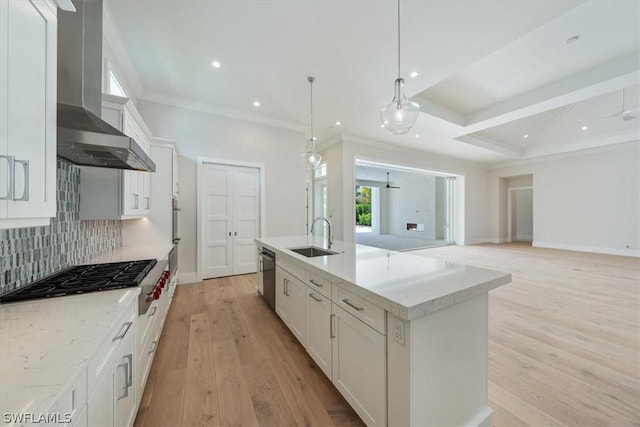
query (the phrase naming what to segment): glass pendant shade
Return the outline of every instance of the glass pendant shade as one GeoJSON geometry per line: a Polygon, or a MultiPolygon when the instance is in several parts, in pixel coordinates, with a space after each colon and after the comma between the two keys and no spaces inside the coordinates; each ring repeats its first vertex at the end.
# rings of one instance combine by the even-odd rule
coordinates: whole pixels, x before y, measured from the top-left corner
{"type": "Polygon", "coordinates": [[[394,97],[391,103],[382,109],[380,113],[382,124],[392,135],[400,135],[407,134],[417,120],[420,110],[419,104],[406,98],[403,89],[404,80],[401,78],[395,79],[395,86],[394,97]]]}
{"type": "Polygon", "coordinates": [[[309,140],[308,148],[301,156],[305,165],[308,170],[312,170],[318,167],[322,160],[321,155],[316,152],[315,147],[315,138],[309,140]]]}

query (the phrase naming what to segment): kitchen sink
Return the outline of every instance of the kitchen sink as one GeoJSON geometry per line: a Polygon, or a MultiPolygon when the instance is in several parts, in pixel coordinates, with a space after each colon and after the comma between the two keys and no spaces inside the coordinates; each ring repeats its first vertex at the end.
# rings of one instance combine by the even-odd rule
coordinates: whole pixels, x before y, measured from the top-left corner
{"type": "Polygon", "coordinates": [[[287,248],[290,250],[306,257],[313,257],[330,255],[339,254],[336,252],[330,251],[320,248],[313,246],[307,246],[309,247],[291,248],[287,248]]]}

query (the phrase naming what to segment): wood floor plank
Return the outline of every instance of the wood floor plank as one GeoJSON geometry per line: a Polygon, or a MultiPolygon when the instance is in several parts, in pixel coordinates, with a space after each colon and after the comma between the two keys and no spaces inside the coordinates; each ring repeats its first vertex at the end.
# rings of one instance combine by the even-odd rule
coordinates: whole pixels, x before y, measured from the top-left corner
{"type": "Polygon", "coordinates": [[[188,361],[187,365],[184,398],[184,407],[182,425],[187,426],[196,426],[205,427],[220,424],[220,410],[218,400],[218,393],[214,360],[212,352],[212,345],[209,319],[207,313],[199,313],[191,316],[191,325],[189,333],[188,361]]]}
{"type": "Polygon", "coordinates": [[[186,378],[186,368],[164,371],[157,378],[155,385],[155,389],[145,418],[144,427],[173,427],[182,425],[183,409],[183,401],[186,378]]]}
{"type": "Polygon", "coordinates": [[[258,423],[245,378],[236,349],[234,341],[221,341],[213,344],[213,355],[214,355],[218,395],[218,399],[220,408],[220,421],[221,425],[246,426],[257,426],[258,423]]]}

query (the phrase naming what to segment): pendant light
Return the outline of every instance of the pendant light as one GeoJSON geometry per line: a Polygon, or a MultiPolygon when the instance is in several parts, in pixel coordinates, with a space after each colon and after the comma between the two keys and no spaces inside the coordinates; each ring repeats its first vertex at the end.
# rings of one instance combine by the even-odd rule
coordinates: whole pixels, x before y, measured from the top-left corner
{"type": "Polygon", "coordinates": [[[382,124],[392,135],[402,135],[408,133],[415,123],[417,119],[420,109],[419,104],[406,98],[403,89],[404,81],[400,75],[400,0],[398,0],[398,12],[397,16],[398,20],[398,77],[395,81],[394,86],[394,97],[391,103],[382,109],[380,113],[382,124]]]}
{"type": "Polygon", "coordinates": [[[313,128],[313,88],[312,88],[315,78],[311,76],[306,78],[310,85],[310,134],[311,136],[307,144],[307,150],[301,156],[308,170],[316,169],[319,165],[322,159],[322,158],[316,151],[315,146],[315,142],[316,138],[314,137],[313,128]]]}

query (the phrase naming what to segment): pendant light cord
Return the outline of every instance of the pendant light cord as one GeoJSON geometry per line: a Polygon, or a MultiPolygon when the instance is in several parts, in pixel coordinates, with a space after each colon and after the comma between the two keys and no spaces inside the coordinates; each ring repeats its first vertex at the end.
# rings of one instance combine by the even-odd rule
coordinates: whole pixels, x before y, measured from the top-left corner
{"type": "Polygon", "coordinates": [[[307,79],[310,84],[310,128],[311,138],[312,144],[314,144],[313,123],[313,83],[315,79],[314,77],[310,76],[307,79]]]}
{"type": "Polygon", "coordinates": [[[400,73],[400,45],[401,47],[400,40],[400,0],[398,0],[397,5],[397,18],[398,26],[397,24],[398,38],[397,36],[398,44],[398,79],[400,79],[401,78],[400,73]]]}

